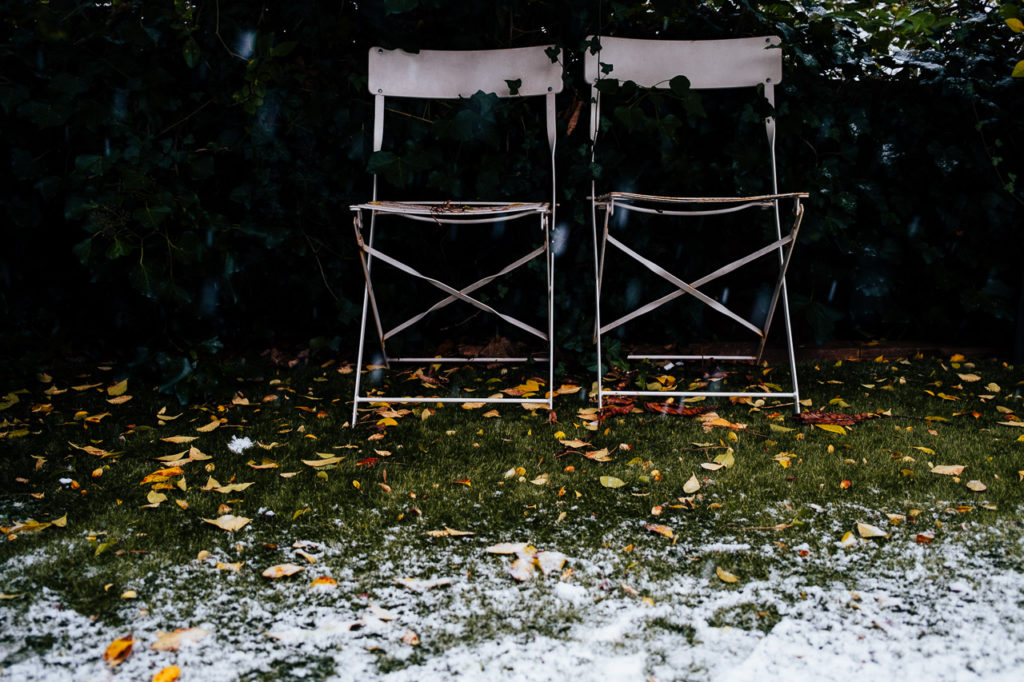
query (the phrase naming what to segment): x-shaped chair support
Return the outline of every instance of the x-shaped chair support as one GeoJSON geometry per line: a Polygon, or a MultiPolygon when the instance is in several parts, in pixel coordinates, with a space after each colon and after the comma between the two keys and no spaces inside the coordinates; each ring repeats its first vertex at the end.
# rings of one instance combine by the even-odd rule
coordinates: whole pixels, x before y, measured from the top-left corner
{"type": "MultiPolygon", "coordinates": [[[[669,356],[631,355],[629,359],[721,359],[762,361],[770,327],[780,298],[785,296],[785,278],[804,213],[800,199],[808,197],[806,193],[777,194],[742,198],[682,198],[620,193],[610,193],[596,198],[594,207],[605,212],[597,265],[597,314],[595,326],[595,341],[600,348],[600,337],[631,320],[646,314],[681,296],[690,295],[717,312],[727,317],[760,337],[757,354],[748,356],[669,356]],[[617,207],[628,210],[661,215],[698,216],[731,213],[751,208],[776,209],[777,239],[691,282],[684,281],[663,267],[634,250],[610,233],[609,222],[617,207]],[[603,326],[600,321],[600,304],[607,247],[612,246],[677,288],[673,291],[636,309],[603,326]],[[723,304],[700,291],[700,287],[772,253],[778,254],[779,270],[763,326],[759,326],[735,313],[723,304]],[[782,235],[778,220],[778,202],[783,199],[793,199],[794,213],[792,226],[786,235],[782,235]],[[665,207],[679,204],[730,204],[724,207],[687,210],[665,207]]],[[[606,391],[599,383],[598,400],[600,407],[604,395],[639,395],[692,397],[709,395],[747,397],[761,397],[770,396],[798,398],[794,380],[794,391],[776,393],[680,391],[606,391]]]]}
{"type": "MultiPolygon", "coordinates": [[[[361,323],[359,362],[361,367],[366,321],[365,317],[367,306],[371,310],[385,362],[389,367],[391,362],[526,362],[528,357],[387,357],[386,341],[429,315],[459,300],[493,315],[548,343],[548,357],[549,373],[548,386],[551,390],[553,367],[551,339],[553,335],[553,262],[550,250],[548,203],[495,204],[491,203],[476,203],[455,206],[447,203],[372,202],[351,207],[355,211],[354,226],[366,286],[363,319],[361,323]],[[381,212],[413,220],[443,224],[470,224],[493,223],[531,216],[537,216],[544,236],[543,244],[493,273],[459,289],[425,274],[374,246],[375,219],[381,212]],[[502,312],[469,294],[543,256],[547,265],[548,330],[544,331],[513,316],[502,312]],[[370,273],[375,259],[387,264],[408,275],[431,285],[448,295],[385,332],[370,273]],[[369,240],[363,238],[363,210],[371,214],[369,240]]],[[[355,423],[360,402],[466,402],[467,398],[450,398],[387,396],[359,396],[359,378],[357,373],[353,419],[355,423]]],[[[476,402],[511,402],[515,403],[540,402],[535,399],[505,398],[472,398],[476,402]]],[[[553,391],[543,402],[552,409],[553,391]]]]}

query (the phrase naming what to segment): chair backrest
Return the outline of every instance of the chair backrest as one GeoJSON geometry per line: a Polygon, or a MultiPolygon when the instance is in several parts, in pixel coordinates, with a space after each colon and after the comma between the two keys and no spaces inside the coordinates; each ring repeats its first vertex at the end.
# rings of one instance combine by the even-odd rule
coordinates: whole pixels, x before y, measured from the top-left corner
{"type": "Polygon", "coordinates": [[[670,80],[679,75],[688,77],[692,89],[729,88],[755,86],[760,84],[773,85],[782,80],[782,63],[779,37],[765,36],[750,38],[691,41],[654,40],[600,37],[600,51],[596,54],[586,53],[585,68],[587,81],[593,85],[602,77],[634,82],[643,88],[668,88],[670,80]],[[601,71],[601,63],[611,67],[607,75],[601,71]]]}
{"type": "MultiPolygon", "coordinates": [[[[669,88],[673,78],[682,75],[688,79],[691,89],[721,89],[763,86],[765,99],[774,107],[774,85],[782,81],[782,59],[781,40],[776,36],[690,41],[618,38],[593,35],[590,41],[599,41],[600,49],[595,55],[588,51],[585,56],[585,77],[592,87],[590,132],[591,140],[596,142],[600,116],[600,93],[596,85],[603,78],[631,81],[644,88],[669,88]]],[[[775,162],[775,120],[770,116],[764,120],[770,151],[772,192],[778,192],[775,162]]]]}
{"type": "Polygon", "coordinates": [[[551,46],[471,51],[443,51],[425,50],[415,53],[372,47],[369,54],[369,89],[371,94],[402,97],[452,99],[471,96],[477,92],[494,93],[500,97],[512,97],[507,81],[520,82],[516,96],[534,96],[560,92],[562,88],[562,67],[557,61],[553,62],[546,52],[551,46]]]}

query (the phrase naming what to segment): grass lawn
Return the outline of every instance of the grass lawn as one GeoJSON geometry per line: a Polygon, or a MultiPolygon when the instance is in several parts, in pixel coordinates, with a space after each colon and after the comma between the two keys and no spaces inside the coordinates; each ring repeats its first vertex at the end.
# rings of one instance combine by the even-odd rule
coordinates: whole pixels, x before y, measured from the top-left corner
{"type": "MultiPolygon", "coordinates": [[[[0,527],[0,680],[189,679],[247,680],[484,678],[521,679],[812,679],[892,678],[912,672],[921,679],[1016,679],[1024,660],[1024,482],[1024,371],[997,361],[970,358],[880,357],[870,361],[802,363],[800,387],[808,408],[868,417],[851,426],[797,422],[792,407],[757,401],[693,402],[714,409],[697,416],[658,415],[639,402],[629,413],[595,415],[586,379],[560,382],[554,421],[544,409],[420,405],[374,407],[349,428],[353,367],[332,360],[291,368],[263,362],[236,363],[217,400],[188,406],[125,377],[118,366],[49,367],[0,384],[0,527]]],[[[459,367],[451,373],[368,373],[367,380],[482,396],[504,390],[544,392],[530,367],[480,373],[459,367]]],[[[776,381],[777,369],[746,366],[726,375],[695,378],[736,387],[776,381]]],[[[641,366],[628,380],[669,385],[694,380],[661,368],[641,366]]]]}

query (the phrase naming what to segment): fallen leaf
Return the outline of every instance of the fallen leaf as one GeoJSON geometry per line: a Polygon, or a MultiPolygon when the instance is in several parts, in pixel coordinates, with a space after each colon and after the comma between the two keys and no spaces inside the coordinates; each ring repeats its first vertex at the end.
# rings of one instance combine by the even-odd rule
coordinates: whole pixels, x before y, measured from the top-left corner
{"type": "Polygon", "coordinates": [[[539,486],[547,485],[549,478],[549,474],[545,473],[530,481],[531,484],[539,486]]]}
{"type": "Polygon", "coordinates": [[[181,672],[179,667],[175,665],[171,665],[162,669],[154,675],[152,682],[174,682],[179,679],[180,673],[181,672]]]}
{"type": "Polygon", "coordinates": [[[124,661],[131,652],[134,644],[133,636],[131,634],[114,640],[106,649],[103,656],[105,660],[110,667],[114,667],[124,661]]]}
{"type": "Polygon", "coordinates": [[[329,589],[336,588],[338,585],[337,581],[333,578],[328,576],[320,576],[312,581],[310,585],[311,588],[329,589]]]}
{"type": "Polygon", "coordinates": [[[718,578],[722,581],[726,583],[731,584],[738,582],[739,578],[735,575],[725,570],[718,566],[717,565],[715,571],[718,578]]]}
{"type": "Polygon", "coordinates": [[[856,527],[859,535],[863,538],[887,537],[890,535],[878,527],[866,523],[858,522],[856,527]]]}
{"type": "Polygon", "coordinates": [[[627,484],[620,479],[616,477],[610,476],[601,476],[599,480],[601,485],[608,488],[618,488],[627,484]]]}
{"type": "Polygon", "coordinates": [[[415,592],[421,593],[434,588],[451,585],[455,580],[451,578],[420,579],[412,578],[394,578],[395,582],[415,592]]]}
{"type": "Polygon", "coordinates": [[[458,530],[446,527],[444,529],[427,531],[427,534],[432,537],[463,537],[476,535],[474,532],[458,530]]]}
{"type": "Polygon", "coordinates": [[[484,406],[487,403],[477,402],[466,402],[461,405],[462,409],[470,410],[474,409],[478,409],[484,406]]]}
{"type": "Polygon", "coordinates": [[[201,519],[205,522],[227,531],[233,531],[241,529],[253,519],[226,514],[214,519],[201,519]]]}
{"type": "Polygon", "coordinates": [[[498,543],[483,550],[488,553],[501,555],[526,554],[535,553],[536,549],[527,543],[498,543]]]}
{"type": "Polygon", "coordinates": [[[306,569],[304,567],[291,563],[285,563],[269,567],[263,571],[261,575],[267,578],[276,579],[293,575],[306,569]]]}
{"type": "Polygon", "coordinates": [[[979,480],[970,480],[966,485],[967,488],[975,492],[981,492],[986,490],[987,486],[979,480]]]}
{"type": "Polygon", "coordinates": [[[537,565],[545,576],[557,571],[561,571],[567,559],[565,555],[556,551],[541,551],[534,554],[534,560],[537,565]]]}
{"type": "Polygon", "coordinates": [[[178,651],[183,644],[197,642],[207,635],[209,631],[196,627],[189,628],[179,628],[169,633],[163,633],[159,634],[157,640],[151,645],[151,649],[159,651],[178,651]]]}
{"type": "Polygon", "coordinates": [[[338,463],[346,458],[343,456],[338,456],[336,457],[330,457],[325,459],[313,460],[301,460],[305,465],[316,468],[324,467],[338,463]]]}
{"type": "Polygon", "coordinates": [[[643,527],[649,531],[659,534],[670,539],[674,537],[674,533],[672,529],[665,525],[651,524],[647,524],[643,527]]]}
{"type": "Polygon", "coordinates": [[[698,491],[701,487],[699,482],[695,475],[691,475],[691,476],[686,482],[683,487],[684,492],[688,494],[692,494],[698,491]]]}
{"type": "Polygon", "coordinates": [[[500,412],[496,409],[492,409],[480,415],[485,418],[500,418],[500,412]]]}
{"type": "Polygon", "coordinates": [[[964,470],[966,466],[958,465],[941,465],[933,467],[930,471],[935,474],[944,475],[959,476],[964,470]]]}
{"type": "Polygon", "coordinates": [[[732,448],[731,448],[717,455],[713,460],[716,463],[721,464],[727,468],[734,466],[735,460],[732,448]]]}
{"type": "Polygon", "coordinates": [[[603,449],[586,452],[581,452],[582,456],[593,461],[602,462],[608,462],[612,461],[608,448],[601,448],[603,449]]]}
{"type": "Polygon", "coordinates": [[[263,459],[261,463],[257,464],[253,459],[246,463],[248,467],[258,470],[266,469],[279,468],[279,464],[275,462],[268,459],[263,459]]]}
{"type": "Polygon", "coordinates": [[[508,568],[509,575],[518,581],[523,582],[531,580],[535,572],[535,567],[532,558],[517,557],[508,568]]]}
{"type": "Polygon", "coordinates": [[[162,441],[171,443],[178,444],[188,443],[197,439],[199,437],[193,436],[173,436],[169,437],[165,437],[160,439],[162,441]]]}
{"type": "Polygon", "coordinates": [[[206,433],[213,431],[221,426],[221,422],[215,418],[208,423],[202,426],[197,427],[196,431],[206,433]]]}
{"type": "Polygon", "coordinates": [[[410,630],[405,632],[402,637],[402,642],[408,645],[412,646],[416,646],[420,644],[420,639],[418,635],[414,632],[410,630]]]}
{"type": "Polygon", "coordinates": [[[818,428],[829,432],[834,433],[841,435],[845,435],[847,433],[846,429],[842,426],[837,424],[814,424],[814,426],[818,428]]]}
{"type": "Polygon", "coordinates": [[[108,395],[112,397],[122,396],[126,393],[128,384],[127,379],[125,379],[108,387],[106,390],[108,395]]]}

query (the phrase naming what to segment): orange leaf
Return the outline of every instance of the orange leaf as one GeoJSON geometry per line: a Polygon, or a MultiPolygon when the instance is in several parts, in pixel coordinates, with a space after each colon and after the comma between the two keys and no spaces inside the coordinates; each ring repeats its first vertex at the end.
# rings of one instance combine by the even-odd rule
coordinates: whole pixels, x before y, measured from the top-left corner
{"type": "Polygon", "coordinates": [[[116,639],[108,646],[104,653],[104,659],[109,666],[113,667],[123,662],[131,652],[134,642],[132,634],[116,639]]]}
{"type": "Polygon", "coordinates": [[[179,678],[181,672],[179,666],[173,665],[164,668],[155,674],[153,678],[153,682],[173,682],[179,678]]]}

